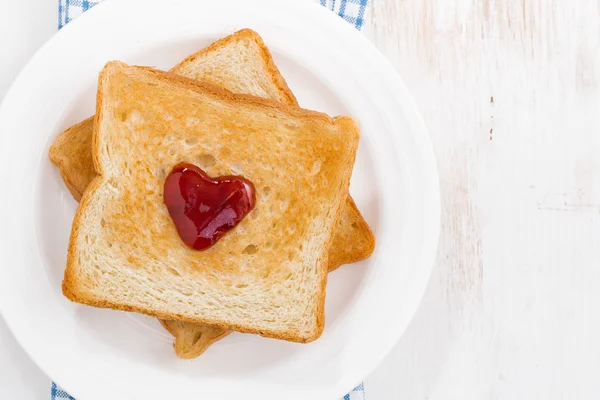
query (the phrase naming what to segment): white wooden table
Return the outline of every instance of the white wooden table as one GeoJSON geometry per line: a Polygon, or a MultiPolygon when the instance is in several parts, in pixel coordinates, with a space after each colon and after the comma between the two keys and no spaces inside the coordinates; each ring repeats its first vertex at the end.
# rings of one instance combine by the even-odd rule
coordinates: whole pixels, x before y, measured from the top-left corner
{"type": "MultiPolygon", "coordinates": [[[[437,154],[443,198],[443,226],[438,258],[425,298],[406,334],[386,361],[365,381],[368,400],[593,399],[600,397],[600,127],[596,117],[600,115],[600,2],[596,0],[373,0],[365,33],[399,70],[419,105],[429,129],[437,154]]],[[[23,62],[56,30],[55,0],[22,1],[0,0],[0,99],[23,62]]],[[[0,398],[46,399],[48,379],[28,360],[0,321],[0,398]]]]}

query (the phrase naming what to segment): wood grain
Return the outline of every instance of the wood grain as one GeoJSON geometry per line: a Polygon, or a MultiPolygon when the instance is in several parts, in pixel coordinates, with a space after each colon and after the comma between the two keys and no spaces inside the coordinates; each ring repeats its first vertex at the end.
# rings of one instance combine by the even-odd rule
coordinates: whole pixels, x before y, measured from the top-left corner
{"type": "Polygon", "coordinates": [[[367,381],[367,395],[383,399],[591,399],[600,396],[600,202],[600,132],[596,116],[600,115],[600,6],[598,0],[373,0],[365,33],[398,69],[419,105],[434,143],[440,172],[443,201],[442,235],[437,263],[423,303],[405,336],[384,364],[367,381]]]}

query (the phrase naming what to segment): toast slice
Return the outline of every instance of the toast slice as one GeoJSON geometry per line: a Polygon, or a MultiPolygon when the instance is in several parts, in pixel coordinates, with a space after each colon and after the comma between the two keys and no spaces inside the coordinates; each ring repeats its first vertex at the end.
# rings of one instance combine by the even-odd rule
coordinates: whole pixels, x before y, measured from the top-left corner
{"type": "Polygon", "coordinates": [[[193,359],[201,355],[211,345],[231,333],[232,331],[218,327],[208,325],[196,324],[192,324],[180,321],[164,320],[159,320],[162,325],[175,339],[173,345],[176,354],[179,358],[186,359],[193,359]]]}
{"type": "MultiPolygon", "coordinates": [[[[297,101],[274,62],[269,51],[258,34],[250,29],[243,29],[186,58],[170,71],[193,79],[201,80],[224,88],[235,93],[248,94],[273,100],[292,105],[298,105],[297,101]]],[[[93,126],[93,116],[71,127],[58,136],[49,151],[50,160],[59,168],[63,181],[75,199],[79,201],[85,190],[96,175],[92,161],[91,147],[93,126]]],[[[333,270],[344,264],[356,262],[366,258],[374,251],[375,241],[372,232],[349,195],[339,223],[338,230],[329,254],[329,269],[333,270]]]]}
{"type": "MultiPolygon", "coordinates": [[[[176,73],[218,85],[235,92],[257,95],[291,105],[297,105],[297,101],[274,63],[269,51],[258,34],[251,30],[245,29],[217,41],[210,46],[188,57],[171,70],[176,73]]],[[[75,199],[79,201],[85,189],[96,175],[92,161],[91,147],[93,126],[93,116],[70,128],[58,136],[50,150],[50,158],[58,167],[65,183],[75,199]]],[[[329,252],[329,271],[333,270],[344,264],[355,262],[367,257],[372,253],[374,246],[373,234],[353,202],[352,198],[348,195],[347,204],[343,210],[338,229],[329,252]]],[[[195,358],[204,352],[212,343],[230,332],[225,330],[177,321],[161,321],[162,325],[174,336],[174,347],[177,355],[182,358],[195,358]]]]}
{"type": "Polygon", "coordinates": [[[73,222],[62,292],[73,301],[89,305],[143,313],[164,319],[203,324],[297,342],[308,342],[319,338],[324,324],[324,303],[328,253],[346,197],[359,139],[358,128],[352,119],[344,116],[331,118],[326,115],[247,95],[236,95],[208,84],[152,69],[112,61],[100,72],[92,149],[94,165],[98,174],[84,194],[73,222]],[[180,162],[197,163],[211,176],[240,174],[254,183],[256,190],[256,208],[234,229],[207,251],[194,251],[182,242],[163,202],[163,187],[166,174],[180,162]],[[245,251],[249,246],[259,250],[251,254],[245,251]],[[202,163],[209,154],[212,163],[202,163]]]}

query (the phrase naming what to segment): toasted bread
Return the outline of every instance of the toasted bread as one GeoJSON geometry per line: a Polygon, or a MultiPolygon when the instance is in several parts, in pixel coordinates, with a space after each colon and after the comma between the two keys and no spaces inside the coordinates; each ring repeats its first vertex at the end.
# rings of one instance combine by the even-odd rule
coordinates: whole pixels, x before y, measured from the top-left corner
{"type": "Polygon", "coordinates": [[[228,335],[232,331],[217,327],[208,325],[192,324],[186,322],[167,320],[159,320],[165,329],[175,337],[173,345],[176,354],[179,358],[186,359],[192,359],[197,357],[203,353],[211,345],[217,341],[228,335]]]}
{"type": "Polygon", "coordinates": [[[143,313],[163,319],[203,324],[297,342],[308,342],[319,338],[324,324],[324,302],[329,250],[344,205],[359,138],[358,128],[352,119],[344,116],[332,118],[322,114],[247,95],[237,95],[208,84],[152,69],[111,62],[100,72],[92,149],[94,165],[98,174],[84,194],[73,222],[62,292],[73,301],[89,305],[143,313]],[[207,251],[194,251],[182,242],[162,200],[165,175],[179,162],[198,163],[211,176],[240,174],[254,183],[256,190],[256,208],[236,227],[207,251]],[[210,155],[211,164],[201,165],[205,155],[210,155]],[[244,251],[250,245],[259,250],[250,254],[244,251]]]}
{"type": "MultiPolygon", "coordinates": [[[[297,106],[297,101],[274,63],[269,51],[258,34],[251,30],[245,29],[217,41],[210,46],[188,57],[171,70],[175,73],[219,85],[233,92],[251,94],[297,106]]],[[[92,161],[91,149],[93,122],[93,116],[72,127],[57,137],[50,150],[50,158],[58,167],[65,183],[75,199],[79,201],[85,189],[96,175],[92,161]]],[[[374,248],[374,239],[370,229],[349,196],[341,217],[338,230],[329,253],[329,271],[333,270],[344,264],[355,262],[368,257],[374,248]]],[[[178,356],[184,358],[193,358],[198,356],[218,338],[225,336],[229,331],[176,321],[160,321],[175,338],[174,347],[178,356]]]]}
{"type": "MultiPolygon", "coordinates": [[[[269,51],[258,34],[250,29],[243,29],[227,37],[217,41],[208,47],[188,57],[170,71],[187,77],[204,81],[237,93],[254,95],[292,105],[298,105],[297,101],[274,62],[269,51]]],[[[71,127],[58,136],[49,151],[50,160],[59,168],[62,178],[75,200],[79,201],[85,190],[96,175],[92,161],[91,146],[93,126],[93,116],[71,127]]],[[[339,224],[339,228],[329,255],[329,269],[333,270],[344,264],[356,262],[367,258],[373,251],[375,244],[374,235],[349,195],[339,224]]]]}

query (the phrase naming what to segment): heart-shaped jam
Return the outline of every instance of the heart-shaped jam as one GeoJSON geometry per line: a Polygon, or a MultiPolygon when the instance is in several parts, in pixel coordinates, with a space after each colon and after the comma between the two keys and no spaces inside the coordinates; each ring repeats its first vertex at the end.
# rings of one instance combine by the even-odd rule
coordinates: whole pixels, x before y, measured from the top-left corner
{"type": "Polygon", "coordinates": [[[188,247],[198,250],[203,250],[212,246],[226,233],[232,229],[255,207],[255,193],[253,183],[243,177],[235,176],[223,176],[215,178],[211,178],[201,169],[191,164],[178,164],[166,178],[164,189],[164,201],[167,208],[181,238],[188,247]]]}

